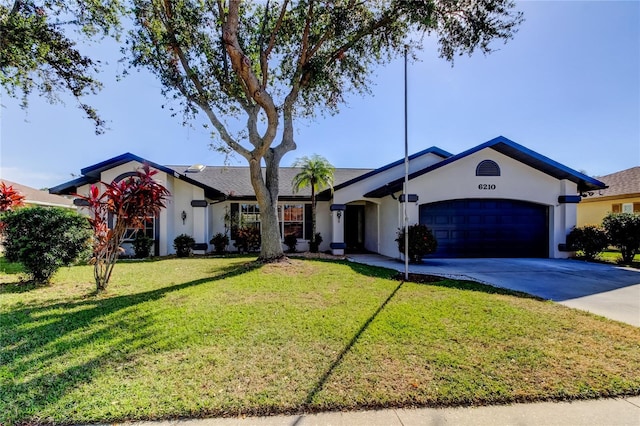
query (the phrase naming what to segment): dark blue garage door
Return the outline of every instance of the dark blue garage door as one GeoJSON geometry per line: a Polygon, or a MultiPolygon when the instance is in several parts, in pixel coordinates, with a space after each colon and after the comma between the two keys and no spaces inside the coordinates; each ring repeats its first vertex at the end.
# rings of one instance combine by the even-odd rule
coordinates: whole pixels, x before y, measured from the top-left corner
{"type": "Polygon", "coordinates": [[[548,240],[549,228],[547,207],[522,201],[494,199],[467,199],[463,200],[452,200],[420,205],[420,223],[428,226],[433,232],[438,242],[438,250],[432,257],[548,257],[548,240]]]}

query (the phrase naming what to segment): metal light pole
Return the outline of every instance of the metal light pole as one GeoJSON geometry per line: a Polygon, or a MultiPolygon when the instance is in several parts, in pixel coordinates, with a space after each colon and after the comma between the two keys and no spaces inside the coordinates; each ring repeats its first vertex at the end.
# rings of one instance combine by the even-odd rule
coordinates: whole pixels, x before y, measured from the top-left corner
{"type": "Polygon", "coordinates": [[[404,129],[405,169],[404,186],[403,190],[404,196],[403,210],[404,222],[404,242],[405,280],[408,280],[409,259],[408,254],[409,249],[408,220],[407,208],[408,200],[408,178],[409,170],[408,147],[408,122],[407,117],[408,113],[407,94],[407,58],[408,46],[405,45],[404,50],[404,129]]]}

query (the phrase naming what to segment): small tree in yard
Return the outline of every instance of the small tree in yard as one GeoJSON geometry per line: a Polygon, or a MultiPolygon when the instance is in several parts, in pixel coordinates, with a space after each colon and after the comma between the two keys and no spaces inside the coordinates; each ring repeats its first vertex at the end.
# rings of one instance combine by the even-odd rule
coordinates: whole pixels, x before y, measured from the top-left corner
{"type": "Polygon", "coordinates": [[[16,208],[24,205],[24,201],[25,197],[18,191],[14,189],[12,185],[7,186],[4,182],[0,182],[0,212],[10,211],[16,208]]]}
{"type": "MultiPolygon", "coordinates": [[[[12,185],[7,186],[4,182],[0,182],[0,214],[4,212],[11,211],[18,207],[23,206],[25,197],[18,191],[14,189],[12,185]]],[[[1,215],[0,217],[0,244],[2,244],[4,240],[3,231],[4,227],[4,223],[1,215]]]]}
{"type": "Polygon", "coordinates": [[[640,249],[640,215],[629,213],[611,213],[603,219],[603,226],[606,231],[612,245],[620,249],[622,257],[623,263],[631,263],[634,257],[640,249]]]}
{"type": "Polygon", "coordinates": [[[299,173],[294,176],[292,183],[295,193],[306,187],[310,187],[311,191],[312,221],[312,226],[310,242],[310,252],[317,252],[319,245],[315,240],[317,234],[316,229],[316,194],[318,191],[328,187],[332,189],[333,183],[334,167],[325,158],[314,154],[311,158],[307,157],[303,157],[298,159],[294,162],[293,167],[298,167],[302,169],[299,173]]]}
{"type": "Polygon", "coordinates": [[[12,262],[20,262],[26,271],[35,282],[42,283],[48,283],[53,275],[60,267],[72,264],[84,250],[90,246],[91,230],[86,218],[71,210],[55,208],[30,207],[4,213],[5,258],[12,262]]]}
{"type": "Polygon", "coordinates": [[[158,172],[151,169],[146,163],[136,174],[120,181],[109,184],[102,182],[106,189],[101,194],[98,186],[92,185],[89,196],[76,195],[88,203],[88,208],[91,214],[90,222],[94,232],[93,251],[94,277],[96,284],[97,291],[105,290],[109,282],[113,268],[121,251],[121,246],[128,228],[143,228],[146,218],[158,215],[161,209],[165,207],[165,201],[169,194],[168,190],[152,178],[158,172]],[[111,213],[115,221],[113,228],[109,228],[108,218],[111,213]]]}

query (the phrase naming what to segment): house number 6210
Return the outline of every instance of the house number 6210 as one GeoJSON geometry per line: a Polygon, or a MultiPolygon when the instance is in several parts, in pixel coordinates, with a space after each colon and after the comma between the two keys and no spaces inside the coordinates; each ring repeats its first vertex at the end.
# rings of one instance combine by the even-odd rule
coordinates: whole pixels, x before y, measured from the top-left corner
{"type": "Polygon", "coordinates": [[[494,190],[496,189],[496,185],[494,184],[479,184],[478,187],[479,190],[494,190]]]}

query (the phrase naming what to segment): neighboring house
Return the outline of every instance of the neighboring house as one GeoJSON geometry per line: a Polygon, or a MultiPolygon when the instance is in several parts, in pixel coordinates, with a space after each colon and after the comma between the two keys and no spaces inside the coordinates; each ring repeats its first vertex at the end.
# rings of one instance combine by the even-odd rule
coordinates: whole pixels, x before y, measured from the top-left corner
{"type": "MultiPolygon", "coordinates": [[[[566,235],[576,224],[576,206],[581,200],[580,193],[606,188],[603,183],[560,164],[503,137],[499,137],[457,155],[432,147],[409,156],[409,198],[407,213],[410,223],[424,223],[433,230],[439,245],[437,257],[567,257],[570,253],[563,251],[566,235]]],[[[127,153],[81,170],[82,177],[50,189],[55,194],[87,193],[91,185],[99,181],[109,182],[127,177],[145,162],[160,172],[156,177],[173,193],[170,201],[159,217],[149,220],[147,233],[155,238],[155,255],[173,254],[173,239],[182,232],[193,236],[201,253],[209,250],[208,241],[214,233],[226,231],[224,217],[237,212],[246,224],[260,225],[260,214],[250,182],[248,167],[164,166],[127,153]]],[[[397,233],[403,222],[402,188],[405,167],[402,159],[374,170],[352,169],[336,169],[333,191],[325,190],[318,195],[317,228],[323,238],[320,250],[331,250],[335,254],[363,250],[398,258],[397,233]]],[[[293,233],[299,237],[299,250],[305,250],[310,236],[310,192],[292,193],[291,182],[298,169],[282,167],[280,171],[280,194],[278,206],[282,235],[293,233]]]]}
{"type": "Polygon", "coordinates": [[[628,212],[629,213],[640,213],[640,166],[635,167],[597,178],[607,186],[607,188],[585,193],[582,201],[578,207],[578,213],[577,226],[593,225],[597,225],[601,224],[604,217],[610,213],[628,212]]]}
{"type": "Polygon", "coordinates": [[[57,195],[52,194],[45,190],[40,190],[4,179],[0,179],[0,182],[4,182],[6,186],[11,186],[17,191],[25,197],[24,204],[27,206],[61,207],[63,208],[76,209],[76,207],[73,203],[73,199],[67,198],[57,195]]]}

